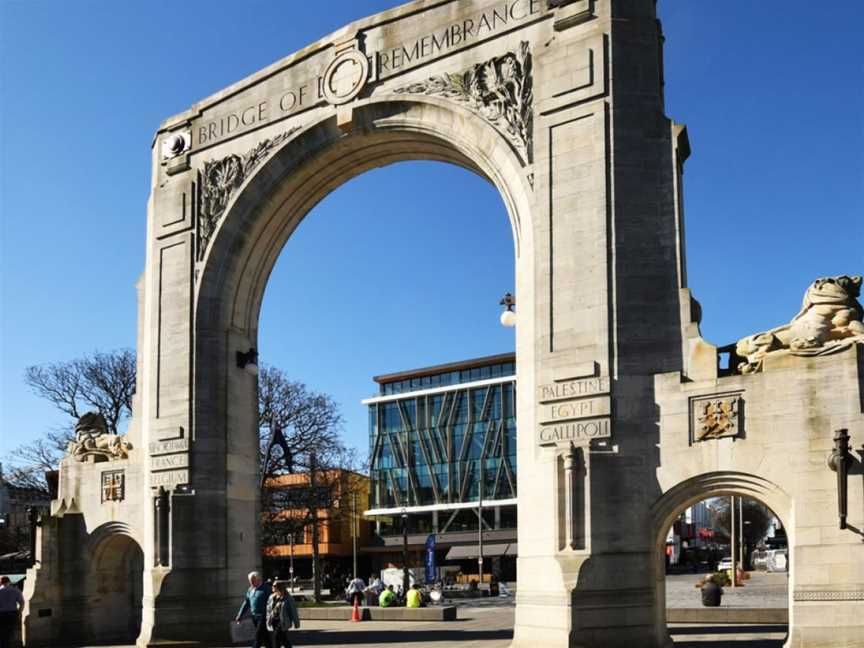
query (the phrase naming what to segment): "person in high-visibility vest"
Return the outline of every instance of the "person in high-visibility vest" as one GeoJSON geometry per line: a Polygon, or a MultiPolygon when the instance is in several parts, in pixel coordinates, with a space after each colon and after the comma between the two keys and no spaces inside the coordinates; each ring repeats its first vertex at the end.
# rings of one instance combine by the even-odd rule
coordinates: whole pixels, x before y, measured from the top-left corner
{"type": "Polygon", "coordinates": [[[388,585],[387,589],[382,591],[379,597],[379,606],[383,608],[390,607],[395,600],[396,596],[393,590],[392,585],[388,585]]]}
{"type": "Polygon", "coordinates": [[[421,593],[417,588],[416,584],[412,584],[410,589],[407,595],[407,600],[406,607],[411,608],[417,608],[421,607],[421,593]]]}

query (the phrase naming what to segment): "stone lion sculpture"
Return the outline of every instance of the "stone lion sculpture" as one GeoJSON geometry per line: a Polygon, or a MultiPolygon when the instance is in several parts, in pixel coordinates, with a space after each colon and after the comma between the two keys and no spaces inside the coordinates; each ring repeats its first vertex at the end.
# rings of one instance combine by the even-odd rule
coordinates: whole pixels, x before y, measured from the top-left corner
{"type": "Polygon", "coordinates": [[[805,293],[801,310],[790,323],[765,332],[743,338],[736,344],[736,353],[747,361],[739,364],[738,368],[741,373],[753,373],[760,370],[765,355],[773,351],[786,350],[795,355],[823,355],[841,350],[859,338],[864,341],[863,308],[856,298],[861,294],[862,276],[839,275],[834,277],[820,278],[813,282],[805,293]]]}
{"type": "Polygon", "coordinates": [[[128,458],[128,452],[132,446],[121,436],[109,432],[105,418],[100,412],[88,412],[80,417],[75,427],[75,440],[69,443],[67,451],[71,456],[80,461],[90,460],[95,461],[106,461],[128,458]]]}

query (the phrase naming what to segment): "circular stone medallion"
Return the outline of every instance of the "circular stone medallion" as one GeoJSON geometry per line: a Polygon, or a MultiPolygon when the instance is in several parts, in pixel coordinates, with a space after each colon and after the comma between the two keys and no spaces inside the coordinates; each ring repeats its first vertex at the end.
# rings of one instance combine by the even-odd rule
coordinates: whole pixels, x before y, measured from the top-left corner
{"type": "Polygon", "coordinates": [[[351,50],[338,56],[330,63],[324,73],[322,81],[324,98],[331,104],[336,105],[347,103],[356,97],[363,88],[368,78],[369,64],[366,56],[356,50],[351,50]]]}

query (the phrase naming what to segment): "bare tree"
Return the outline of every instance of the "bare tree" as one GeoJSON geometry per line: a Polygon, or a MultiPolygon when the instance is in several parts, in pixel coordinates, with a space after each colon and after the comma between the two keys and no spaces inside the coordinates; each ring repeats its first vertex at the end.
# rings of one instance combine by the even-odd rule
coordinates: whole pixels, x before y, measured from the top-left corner
{"type": "MultiPolygon", "coordinates": [[[[748,562],[757,544],[765,538],[775,516],[770,509],[754,499],[746,498],[740,498],[735,513],[738,517],[738,506],[743,505],[743,542],[745,549],[745,554],[748,562]]],[[[728,497],[719,497],[712,502],[717,514],[717,522],[723,532],[731,537],[730,529],[732,528],[730,500],[728,497]]],[[[735,534],[742,533],[742,529],[737,529],[735,534]]],[[[738,525],[739,521],[737,517],[734,524],[738,525]]]]}
{"type": "Polygon", "coordinates": [[[66,362],[27,367],[25,371],[25,381],[36,394],[46,399],[75,420],[88,410],[96,410],[105,417],[109,432],[116,434],[121,423],[131,414],[132,398],[135,392],[136,359],[133,351],[125,349],[106,353],[96,351],[93,355],[66,362]]]}
{"type": "Polygon", "coordinates": [[[303,538],[309,530],[312,553],[313,586],[315,599],[321,600],[322,575],[319,547],[320,530],[324,524],[337,525],[350,509],[344,505],[357,485],[356,480],[349,477],[358,465],[354,451],[347,449],[341,439],[343,421],[337,405],[330,396],[310,391],[304,384],[290,380],[281,369],[263,366],[259,375],[259,426],[262,516],[262,537],[265,544],[285,544],[288,537],[303,538]]]}
{"type": "Polygon", "coordinates": [[[93,409],[104,416],[110,433],[117,434],[121,426],[132,413],[132,400],[135,390],[136,359],[133,351],[124,349],[111,352],[95,352],[91,355],[66,362],[26,367],[24,379],[35,394],[49,401],[60,411],[70,417],[68,426],[46,431],[42,437],[21,445],[10,452],[6,479],[15,485],[46,489],[44,472],[56,469],[70,440],[74,439],[74,426],[79,416],[93,409]]]}

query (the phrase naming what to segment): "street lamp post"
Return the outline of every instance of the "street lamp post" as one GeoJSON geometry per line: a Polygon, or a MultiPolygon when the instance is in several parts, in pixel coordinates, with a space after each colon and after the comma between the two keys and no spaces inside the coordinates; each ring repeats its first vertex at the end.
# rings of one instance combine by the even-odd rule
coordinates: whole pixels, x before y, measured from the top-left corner
{"type": "Polygon", "coordinates": [[[483,492],[484,488],[483,473],[483,458],[481,457],[479,466],[478,503],[478,592],[483,580],[483,492]]]}
{"type": "Polygon", "coordinates": [[[738,521],[739,539],[739,548],[738,555],[741,565],[742,573],[744,568],[744,535],[743,506],[744,502],[743,498],[739,498],[739,517],[738,521]]]}
{"type": "Polygon", "coordinates": [[[289,567],[290,589],[291,593],[295,592],[294,591],[294,531],[292,530],[290,537],[290,558],[289,567]]]}
{"type": "Polygon", "coordinates": [[[357,532],[356,528],[357,524],[356,509],[356,492],[352,492],[352,509],[351,526],[353,550],[353,578],[357,579],[357,532]]]}
{"type": "Polygon", "coordinates": [[[408,533],[407,524],[408,518],[407,509],[403,507],[402,512],[403,549],[402,553],[403,571],[403,596],[407,596],[407,594],[410,584],[408,564],[408,533]]]}
{"type": "Polygon", "coordinates": [[[737,574],[737,560],[736,551],[737,545],[736,522],[736,497],[731,495],[730,502],[731,500],[730,517],[731,524],[730,543],[732,571],[731,585],[732,589],[736,588],[737,574]]]}

